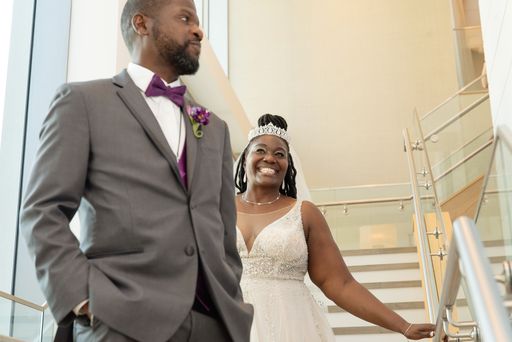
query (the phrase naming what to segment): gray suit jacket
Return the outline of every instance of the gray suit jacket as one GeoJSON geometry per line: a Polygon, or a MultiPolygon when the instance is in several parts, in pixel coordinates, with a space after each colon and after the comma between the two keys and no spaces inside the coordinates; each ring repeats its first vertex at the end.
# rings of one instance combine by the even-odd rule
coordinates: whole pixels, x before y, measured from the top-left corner
{"type": "Polygon", "coordinates": [[[38,279],[56,320],[62,324],[73,318],[72,309],[84,299],[89,298],[91,312],[106,324],[132,338],[142,341],[164,341],[170,338],[184,320],[193,305],[198,265],[201,260],[214,302],[234,341],[248,341],[253,307],[243,303],[239,283],[242,269],[236,246],[236,214],[232,173],[232,157],[227,125],[215,115],[210,116],[210,123],[203,127],[204,136],[198,140],[193,134],[188,117],[186,141],[188,189],[181,182],[176,159],[151,111],[127,72],[123,72],[111,79],[64,85],[58,91],[43,126],[40,137],[41,143],[25,197],[21,219],[21,230],[34,257],[38,279]],[[69,228],[69,223],[78,208],[81,221],[81,237],[79,243],[69,228]]]}

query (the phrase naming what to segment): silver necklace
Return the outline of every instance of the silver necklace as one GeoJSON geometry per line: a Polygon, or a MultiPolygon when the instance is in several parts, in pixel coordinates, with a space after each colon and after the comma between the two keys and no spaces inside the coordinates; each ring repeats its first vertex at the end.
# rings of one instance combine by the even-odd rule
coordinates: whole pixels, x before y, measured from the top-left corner
{"type": "Polygon", "coordinates": [[[251,204],[259,206],[264,205],[268,205],[272,204],[278,200],[280,199],[281,195],[282,194],[278,193],[277,197],[274,199],[270,201],[266,202],[255,202],[248,200],[247,201],[246,194],[245,192],[243,195],[242,193],[241,199],[245,202],[249,204],[251,204]]]}

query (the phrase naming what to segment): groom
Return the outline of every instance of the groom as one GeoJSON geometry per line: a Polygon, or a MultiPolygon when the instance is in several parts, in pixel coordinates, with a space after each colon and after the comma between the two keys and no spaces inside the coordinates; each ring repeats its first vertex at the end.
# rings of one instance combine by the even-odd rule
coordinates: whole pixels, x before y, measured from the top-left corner
{"type": "Polygon", "coordinates": [[[121,19],[122,35],[133,59],[127,69],[111,79],[64,85],[58,91],[42,128],[37,158],[25,198],[21,220],[21,229],[35,262],[39,282],[60,328],[58,337],[73,329],[73,339],[81,341],[248,341],[253,307],[243,303],[240,288],[241,264],[236,248],[234,189],[232,177],[232,157],[227,126],[222,120],[184,97],[185,87],[181,85],[178,76],[197,72],[202,36],[193,0],[127,0],[121,19]],[[72,233],[68,224],[79,209],[81,223],[80,243],[72,233]]]}

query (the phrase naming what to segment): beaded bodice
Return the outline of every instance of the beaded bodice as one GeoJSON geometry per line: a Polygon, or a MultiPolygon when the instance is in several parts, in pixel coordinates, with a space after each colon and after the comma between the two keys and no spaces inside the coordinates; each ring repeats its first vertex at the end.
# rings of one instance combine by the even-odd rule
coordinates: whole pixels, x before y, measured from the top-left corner
{"type": "Polygon", "coordinates": [[[298,201],[290,211],[268,225],[260,232],[256,238],[250,251],[248,250],[241,232],[237,229],[237,248],[243,264],[243,278],[248,279],[260,278],[263,279],[284,279],[303,280],[304,276],[307,271],[308,253],[302,222],[301,213],[301,202],[298,201]]]}

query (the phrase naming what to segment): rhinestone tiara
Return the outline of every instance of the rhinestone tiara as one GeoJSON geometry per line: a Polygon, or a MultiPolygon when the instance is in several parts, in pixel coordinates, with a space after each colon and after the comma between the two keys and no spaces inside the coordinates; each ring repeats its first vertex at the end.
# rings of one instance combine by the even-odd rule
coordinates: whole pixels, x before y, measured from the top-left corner
{"type": "Polygon", "coordinates": [[[286,130],[278,127],[271,123],[269,123],[266,125],[257,127],[250,130],[248,136],[248,140],[250,141],[255,138],[262,135],[273,135],[279,137],[283,139],[288,143],[290,143],[290,138],[286,130]]]}

